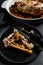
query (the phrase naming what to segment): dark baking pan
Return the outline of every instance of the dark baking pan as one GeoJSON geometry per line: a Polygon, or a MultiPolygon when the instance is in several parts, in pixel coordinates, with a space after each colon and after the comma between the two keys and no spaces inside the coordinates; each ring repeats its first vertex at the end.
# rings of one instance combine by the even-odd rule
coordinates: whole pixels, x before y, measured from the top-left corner
{"type": "Polygon", "coordinates": [[[38,34],[38,37],[42,37],[42,36],[38,30],[32,26],[31,25],[27,26],[29,25],[24,25],[19,23],[15,23],[15,24],[10,25],[4,28],[0,33],[0,53],[3,58],[10,62],[15,63],[24,63],[31,62],[37,58],[42,50],[40,45],[38,45],[40,44],[34,41],[35,40],[32,41],[32,40],[31,36],[24,32],[25,31],[21,29],[24,28],[26,32],[27,30],[29,33],[30,30],[34,30],[36,37],[38,34]],[[25,35],[26,38],[30,40],[28,41],[30,41],[34,43],[35,46],[33,50],[33,54],[31,55],[28,54],[24,52],[17,49],[11,48],[7,47],[9,48],[5,48],[2,41],[3,39],[4,38],[8,36],[9,34],[13,32],[13,28],[14,28],[18,29],[21,34],[25,35]],[[36,34],[36,32],[37,32],[37,33],[36,34]]]}

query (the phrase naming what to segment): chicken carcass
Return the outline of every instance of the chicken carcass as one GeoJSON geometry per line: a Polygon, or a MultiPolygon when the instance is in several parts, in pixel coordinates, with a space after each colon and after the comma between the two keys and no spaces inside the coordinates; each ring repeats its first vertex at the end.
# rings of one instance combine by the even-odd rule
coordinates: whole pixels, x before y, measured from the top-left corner
{"type": "Polygon", "coordinates": [[[7,37],[3,39],[4,46],[7,48],[7,47],[11,47],[16,48],[20,50],[24,51],[30,54],[34,53],[33,52],[33,50],[31,50],[35,47],[34,46],[32,43],[28,42],[26,38],[22,35],[21,35],[17,29],[14,29],[14,32],[7,37]]]}

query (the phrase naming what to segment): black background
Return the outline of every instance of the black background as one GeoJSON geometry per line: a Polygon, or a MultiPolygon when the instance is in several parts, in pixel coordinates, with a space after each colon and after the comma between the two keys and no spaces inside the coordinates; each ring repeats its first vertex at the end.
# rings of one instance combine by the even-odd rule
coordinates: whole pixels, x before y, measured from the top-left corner
{"type": "MultiPolygon", "coordinates": [[[[3,28],[4,27],[11,23],[12,22],[9,23],[10,20],[11,22],[10,18],[8,17],[9,16],[3,13],[1,12],[3,12],[1,8],[0,9],[0,33],[3,28]]],[[[26,64],[27,65],[43,65],[43,51],[42,51],[39,56],[36,60],[30,63],[26,64]]],[[[41,33],[43,37],[43,23],[35,25],[34,25],[41,33]]],[[[11,64],[2,58],[0,54],[0,65],[11,65],[11,64]]],[[[0,0],[0,7],[1,5],[4,0],[0,0]]],[[[14,65],[16,65],[15,63],[14,65]]],[[[18,63],[18,65],[19,65],[19,64],[18,63]]],[[[20,65],[21,65],[21,64],[20,63],[20,65]]]]}

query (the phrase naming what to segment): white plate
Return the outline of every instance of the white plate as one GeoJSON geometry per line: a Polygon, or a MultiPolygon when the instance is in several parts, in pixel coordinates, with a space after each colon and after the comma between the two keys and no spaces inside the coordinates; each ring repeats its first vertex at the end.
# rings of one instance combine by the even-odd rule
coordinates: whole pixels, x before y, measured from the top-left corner
{"type": "MultiPolygon", "coordinates": [[[[3,8],[7,10],[7,11],[14,20],[21,21],[26,21],[27,22],[28,20],[28,23],[32,23],[36,20],[40,20],[43,19],[43,18],[33,18],[33,19],[21,18],[16,16],[11,13],[10,14],[9,7],[15,3],[16,2],[21,1],[19,0],[7,0],[3,2],[1,6],[3,8]]],[[[37,24],[37,21],[36,22],[37,24]]]]}

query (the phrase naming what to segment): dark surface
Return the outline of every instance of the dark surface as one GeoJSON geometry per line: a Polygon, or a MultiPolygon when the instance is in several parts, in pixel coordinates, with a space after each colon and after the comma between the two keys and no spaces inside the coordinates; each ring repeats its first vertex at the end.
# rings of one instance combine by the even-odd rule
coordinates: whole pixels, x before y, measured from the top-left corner
{"type": "MultiPolygon", "coordinates": [[[[1,25],[0,29],[0,33],[3,28],[4,27],[9,24],[11,23],[11,21],[9,17],[1,13],[0,14],[0,27],[1,25]],[[3,23],[2,24],[2,22],[3,22],[3,23]],[[3,24],[5,25],[2,25],[3,24]]],[[[25,64],[28,65],[43,65],[43,51],[42,51],[37,59],[31,63],[25,64]]],[[[0,65],[10,65],[12,64],[8,62],[1,57],[1,54],[0,57],[0,65]]],[[[41,33],[43,37],[43,23],[35,25],[37,29],[41,32],[41,33]]],[[[4,0],[0,0],[0,6],[1,4],[3,1],[4,0]]],[[[0,11],[1,12],[2,12],[1,8],[0,11]]],[[[16,65],[15,63],[14,65],[16,65]]],[[[12,22],[13,22],[13,21],[12,20],[12,22]]],[[[14,20],[14,22],[15,22],[15,21],[14,20]]]]}

